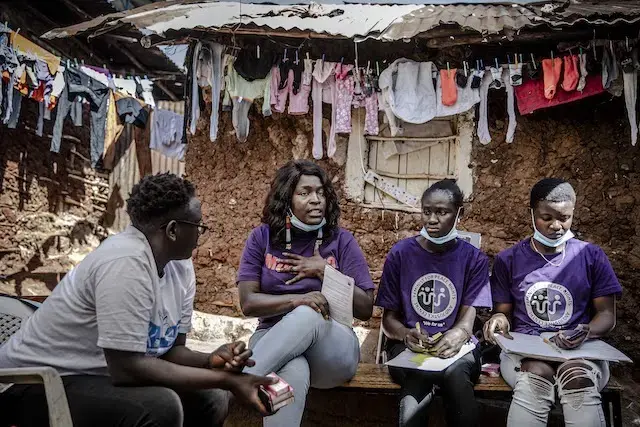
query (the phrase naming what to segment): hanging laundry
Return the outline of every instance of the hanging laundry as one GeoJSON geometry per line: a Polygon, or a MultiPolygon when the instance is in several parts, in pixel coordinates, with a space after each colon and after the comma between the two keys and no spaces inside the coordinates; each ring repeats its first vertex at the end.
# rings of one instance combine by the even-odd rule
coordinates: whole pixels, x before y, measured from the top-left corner
{"type": "Polygon", "coordinates": [[[116,96],[116,106],[118,115],[123,123],[132,124],[137,127],[141,128],[145,128],[148,120],[149,112],[141,103],[139,100],[131,97],[120,97],[118,100],[116,96]]]}
{"type": "Polygon", "coordinates": [[[540,109],[551,107],[575,101],[595,95],[599,94],[604,92],[601,76],[597,75],[589,75],[586,79],[586,84],[583,92],[573,91],[571,92],[559,91],[554,98],[550,100],[545,97],[545,88],[543,82],[532,80],[526,82],[521,86],[514,88],[520,114],[525,115],[540,109]]]}
{"type": "Polygon", "coordinates": [[[466,71],[458,69],[456,73],[456,83],[460,88],[464,88],[467,86],[468,76],[465,72],[466,71]]]}
{"type": "Polygon", "coordinates": [[[544,93],[546,98],[550,100],[554,98],[556,94],[557,88],[560,78],[562,67],[562,59],[558,58],[552,59],[544,59],[542,62],[544,78],[544,93]]]}
{"type": "Polygon", "coordinates": [[[583,53],[579,55],[580,72],[580,76],[579,81],[577,86],[577,90],[581,92],[583,91],[586,84],[586,77],[588,76],[587,63],[587,54],[583,53]]]}
{"type": "Polygon", "coordinates": [[[51,151],[55,152],[59,152],[63,128],[63,122],[70,111],[75,98],[78,96],[87,100],[89,104],[91,112],[91,132],[90,142],[91,164],[95,167],[103,154],[108,98],[109,91],[108,87],[90,77],[78,70],[73,68],[66,68],[65,73],[66,85],[58,102],[58,111],[53,131],[53,137],[51,143],[51,151]]]}
{"type": "Polygon", "coordinates": [[[378,135],[379,133],[378,103],[378,93],[374,93],[369,96],[366,96],[364,101],[365,111],[365,118],[364,135],[378,135]]]}
{"type": "MultiPolygon", "coordinates": [[[[155,108],[156,104],[155,105],[155,100],[153,96],[153,82],[147,78],[141,79],[138,77],[136,77],[136,80],[140,85],[142,89],[142,99],[146,104],[152,108],[155,108]]],[[[212,88],[212,97],[216,95],[212,88]]],[[[220,91],[218,91],[218,99],[219,101],[220,91]]],[[[222,68],[219,73],[222,74],[222,68]]],[[[222,81],[222,75],[221,78],[222,81]]]]}
{"type": "Polygon", "coordinates": [[[432,73],[435,67],[432,62],[417,62],[403,58],[395,61],[380,74],[379,84],[386,102],[395,116],[405,122],[417,124],[425,123],[433,119],[436,113],[436,96],[432,73]]]}
{"type": "Polygon", "coordinates": [[[47,51],[19,34],[12,32],[11,35],[11,44],[16,52],[20,52],[26,55],[30,55],[33,57],[38,58],[46,62],[49,68],[50,74],[55,75],[60,64],[60,58],[47,51]]]}
{"type": "Polygon", "coordinates": [[[297,94],[300,88],[304,66],[305,65],[299,61],[296,65],[295,61],[288,59],[288,60],[280,62],[278,66],[282,80],[286,75],[286,79],[281,81],[278,87],[279,91],[290,85],[294,94],[297,94]]]}
{"type": "Polygon", "coordinates": [[[578,61],[578,57],[575,55],[569,55],[564,57],[564,76],[562,86],[563,89],[568,92],[575,90],[578,84],[579,76],[578,61]]]}
{"type": "Polygon", "coordinates": [[[311,92],[313,61],[309,59],[304,59],[304,70],[302,74],[300,90],[296,93],[291,92],[289,96],[289,106],[288,113],[291,115],[301,115],[309,113],[309,96],[311,92]]]}
{"type": "Polygon", "coordinates": [[[313,143],[312,154],[315,159],[321,159],[323,156],[322,131],[322,111],[323,95],[326,91],[328,95],[327,103],[332,103],[330,132],[327,145],[327,152],[335,153],[336,148],[335,135],[336,107],[335,72],[336,63],[328,62],[318,59],[313,71],[312,97],[313,103],[313,143]]]}
{"type": "Polygon", "coordinates": [[[636,112],[638,85],[638,70],[640,66],[638,62],[638,49],[634,48],[631,52],[627,52],[627,56],[623,59],[622,64],[625,104],[631,131],[631,141],[633,146],[635,146],[637,142],[638,130],[638,124],[636,118],[636,112]]]}
{"type": "Polygon", "coordinates": [[[507,95],[507,101],[508,123],[506,137],[505,139],[508,144],[513,142],[517,125],[515,112],[514,99],[514,89],[510,77],[510,69],[505,69],[503,72],[503,81],[505,84],[505,88],[507,95]]]}
{"type": "Polygon", "coordinates": [[[265,79],[270,73],[272,68],[276,63],[277,57],[274,51],[260,49],[260,54],[258,58],[258,48],[247,48],[240,51],[233,65],[236,72],[245,80],[249,82],[265,79]]]}
{"type": "Polygon", "coordinates": [[[11,113],[6,123],[8,128],[12,129],[16,129],[21,111],[21,104],[23,98],[18,90],[14,88],[10,88],[13,92],[11,113]]]}
{"type": "Polygon", "coordinates": [[[467,85],[463,88],[459,88],[457,94],[457,102],[449,107],[442,102],[443,97],[442,92],[442,78],[438,78],[436,85],[436,92],[437,94],[436,99],[438,100],[436,117],[443,117],[452,116],[466,112],[480,102],[480,89],[472,87],[473,83],[473,79],[467,79],[467,85]]]}
{"type": "Polygon", "coordinates": [[[124,125],[120,121],[118,115],[115,96],[113,91],[109,91],[109,96],[107,110],[107,118],[105,132],[105,136],[103,152],[103,168],[111,170],[114,166],[116,148],[116,144],[124,129],[124,125]]]}
{"type": "MultiPolygon", "coordinates": [[[[353,70],[354,66],[350,64],[346,65],[340,63],[336,65],[335,75],[336,85],[336,104],[335,108],[336,112],[335,129],[335,133],[351,133],[351,110],[354,92],[355,81],[353,76],[347,74],[353,70]]],[[[328,150],[328,156],[332,158],[335,151],[328,150]]]]}
{"type": "Polygon", "coordinates": [[[485,145],[491,142],[491,136],[488,127],[488,92],[490,87],[494,80],[493,73],[485,73],[480,88],[480,102],[479,115],[477,129],[477,134],[480,142],[485,145]]]}
{"type": "Polygon", "coordinates": [[[254,80],[250,82],[241,77],[236,71],[234,67],[229,67],[227,75],[225,77],[226,90],[231,98],[233,108],[232,113],[232,120],[238,141],[243,142],[247,140],[250,125],[248,117],[248,113],[251,105],[255,99],[263,98],[263,102],[262,106],[263,116],[267,111],[270,115],[270,103],[271,75],[269,74],[266,78],[259,80],[254,80]]]}
{"type": "Polygon", "coordinates": [[[190,101],[190,106],[191,114],[189,118],[189,130],[192,135],[195,135],[197,122],[200,116],[200,109],[199,102],[200,104],[199,89],[199,75],[198,70],[202,68],[199,64],[200,60],[200,51],[202,48],[202,42],[198,41],[193,51],[192,66],[191,86],[190,101]]]}
{"type": "MultiPolygon", "coordinates": [[[[97,81],[108,87],[109,87],[111,83],[108,75],[100,71],[98,71],[93,67],[83,65],[80,67],[80,71],[97,81]]],[[[135,92],[134,95],[135,97],[135,92]]]]}
{"type": "Polygon", "coordinates": [[[166,156],[183,160],[187,148],[187,144],[182,143],[182,137],[184,117],[174,112],[161,109],[155,109],[151,114],[151,127],[150,148],[160,152],[166,156]]]}
{"type": "Polygon", "coordinates": [[[481,69],[477,69],[479,70],[474,70],[472,76],[471,88],[474,89],[479,89],[481,85],[485,72],[485,70],[481,69]]]}
{"type": "Polygon", "coordinates": [[[446,69],[440,70],[440,82],[442,94],[441,101],[444,106],[452,106],[456,104],[458,93],[456,84],[455,80],[455,76],[457,71],[456,69],[446,69]]]}
{"type": "Polygon", "coordinates": [[[523,63],[519,62],[515,64],[509,64],[509,79],[511,86],[518,86],[522,84],[523,80],[523,63]]]}
{"type": "Polygon", "coordinates": [[[606,43],[603,49],[603,55],[601,64],[602,70],[602,84],[605,89],[609,89],[611,85],[614,81],[618,79],[619,75],[619,70],[617,61],[615,53],[612,42],[608,41],[610,42],[606,43]]]}
{"type": "Polygon", "coordinates": [[[281,68],[282,67],[273,67],[272,70],[271,89],[271,104],[274,108],[272,110],[279,113],[283,113],[286,109],[286,104],[288,96],[292,89],[293,81],[293,71],[281,68]],[[283,72],[286,74],[281,74],[283,72]]]}
{"type": "MultiPolygon", "coordinates": [[[[136,97],[136,83],[134,80],[130,79],[117,78],[113,78],[113,83],[116,87],[116,91],[121,93],[132,97],[136,97]]],[[[109,85],[104,85],[107,86],[109,85]]]]}
{"type": "Polygon", "coordinates": [[[503,87],[502,76],[502,67],[497,66],[495,67],[490,67],[490,71],[492,78],[491,85],[490,83],[490,88],[495,89],[500,89],[503,87]]]}

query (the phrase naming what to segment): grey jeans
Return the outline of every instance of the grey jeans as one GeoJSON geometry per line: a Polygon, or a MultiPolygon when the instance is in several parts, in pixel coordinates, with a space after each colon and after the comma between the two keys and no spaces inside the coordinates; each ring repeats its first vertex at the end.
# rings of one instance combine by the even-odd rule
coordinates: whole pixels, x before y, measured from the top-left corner
{"type": "Polygon", "coordinates": [[[305,407],[306,397],[309,387],[324,389],[336,387],[351,379],[356,373],[360,355],[359,342],[353,330],[332,320],[327,321],[319,314],[307,306],[300,306],[285,316],[271,328],[257,330],[251,338],[249,344],[254,353],[253,358],[257,363],[254,367],[245,369],[245,372],[263,376],[274,371],[293,387],[295,402],[281,409],[275,414],[264,419],[264,427],[294,427],[300,425],[305,407]]]}
{"type": "MultiPolygon", "coordinates": [[[[555,402],[555,385],[562,406],[566,426],[595,427],[606,427],[602,406],[600,392],[606,385],[609,379],[609,367],[607,362],[584,360],[576,360],[570,361],[581,366],[566,369],[563,373],[557,374],[554,382],[529,372],[520,371],[523,358],[518,355],[501,353],[501,373],[504,379],[514,390],[513,399],[510,408],[507,423],[507,427],[546,427],[548,419],[548,415],[555,402]],[[585,380],[589,385],[579,388],[570,388],[566,386],[571,382],[577,380],[585,380]]],[[[558,366],[558,372],[562,372],[563,365],[558,366]]]]}

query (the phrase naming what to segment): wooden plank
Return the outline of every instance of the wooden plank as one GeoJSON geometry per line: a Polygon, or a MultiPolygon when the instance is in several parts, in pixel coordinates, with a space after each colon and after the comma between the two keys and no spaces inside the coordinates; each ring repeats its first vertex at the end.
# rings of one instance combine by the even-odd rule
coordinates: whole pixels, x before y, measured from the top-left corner
{"type": "MultiPolygon", "coordinates": [[[[360,363],[355,377],[350,381],[341,386],[341,388],[352,389],[358,389],[374,391],[390,391],[399,390],[400,386],[394,383],[389,374],[387,366],[383,365],[360,363]]],[[[485,375],[481,375],[474,389],[481,392],[512,392],[511,387],[504,381],[502,377],[489,377],[485,375]]],[[[622,386],[615,378],[611,378],[604,391],[607,392],[619,392],[623,390],[622,386]]]]}
{"type": "MultiPolygon", "coordinates": [[[[432,172],[430,169],[431,153],[433,148],[416,151],[408,154],[407,169],[406,174],[427,174],[431,176],[432,172]]],[[[421,198],[423,192],[428,188],[428,179],[407,179],[407,192],[421,198]]]]}
{"type": "Polygon", "coordinates": [[[459,145],[458,140],[449,142],[449,150],[448,171],[448,175],[458,176],[459,171],[456,170],[456,155],[459,145]]]}

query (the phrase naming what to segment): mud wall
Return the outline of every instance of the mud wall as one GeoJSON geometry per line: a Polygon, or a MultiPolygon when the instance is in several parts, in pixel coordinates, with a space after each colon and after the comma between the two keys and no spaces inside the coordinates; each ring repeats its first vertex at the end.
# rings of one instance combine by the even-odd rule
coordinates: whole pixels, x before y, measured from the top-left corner
{"type": "MultiPolygon", "coordinates": [[[[568,179],[576,186],[578,201],[574,228],[578,237],[600,244],[609,256],[624,287],[624,295],[618,307],[619,320],[613,340],[630,354],[638,354],[640,347],[640,314],[636,308],[640,302],[640,226],[640,163],[630,142],[623,101],[604,95],[577,103],[518,118],[516,138],[512,144],[505,143],[506,123],[505,98],[495,94],[490,104],[490,127],[494,141],[485,147],[474,141],[472,164],[474,171],[474,192],[467,206],[462,228],[482,233],[484,250],[491,256],[529,234],[528,193],[533,183],[544,176],[560,176],[568,179]]],[[[292,158],[311,158],[312,124],[310,116],[296,117],[280,115],[264,118],[253,108],[250,114],[251,130],[247,143],[237,143],[228,112],[221,115],[219,140],[213,143],[208,140],[208,113],[201,120],[186,157],[188,178],[193,181],[203,202],[204,219],[213,228],[203,240],[196,259],[198,284],[196,308],[203,311],[228,315],[239,315],[235,277],[244,241],[251,229],[259,224],[262,206],[275,170],[292,158]]],[[[379,278],[385,255],[394,242],[419,230],[419,219],[416,215],[363,208],[344,199],[342,188],[347,140],[339,138],[337,159],[319,161],[332,177],[341,195],[342,225],[353,232],[364,251],[375,280],[379,278]]]]}
{"type": "MultiPolygon", "coordinates": [[[[77,128],[68,123],[64,130],[60,153],[53,153],[49,151],[53,121],[45,121],[43,136],[36,136],[37,102],[23,98],[21,115],[17,129],[9,129],[0,123],[0,292],[22,295],[46,295],[66,272],[78,262],[107,235],[100,223],[105,213],[109,192],[106,174],[98,172],[89,167],[89,126],[77,128]]],[[[85,124],[91,123],[87,109],[83,119],[85,124]]]]}

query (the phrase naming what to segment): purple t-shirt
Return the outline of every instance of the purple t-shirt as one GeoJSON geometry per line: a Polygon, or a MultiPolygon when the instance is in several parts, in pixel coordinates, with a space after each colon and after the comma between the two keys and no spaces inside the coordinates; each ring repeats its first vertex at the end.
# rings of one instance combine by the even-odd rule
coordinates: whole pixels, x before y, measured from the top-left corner
{"type": "MultiPolygon", "coordinates": [[[[285,249],[272,247],[269,237],[270,230],[268,225],[262,224],[251,232],[247,241],[241,259],[237,282],[252,281],[260,283],[261,292],[269,294],[302,294],[314,291],[320,291],[322,287],[322,281],[317,278],[306,278],[289,285],[285,283],[296,275],[281,270],[287,266],[281,263],[285,249]]],[[[367,262],[357,242],[351,233],[339,227],[331,241],[324,243],[320,248],[320,255],[331,265],[347,276],[352,277],[355,281],[355,285],[364,290],[374,289],[367,262]]],[[[291,248],[288,252],[307,257],[313,256],[317,233],[313,232],[309,233],[295,232],[291,248]]],[[[281,319],[282,315],[266,318],[261,318],[258,329],[271,327],[281,319]]]]}
{"type": "Polygon", "coordinates": [[[452,249],[440,254],[431,253],[418,244],[417,237],[410,237],[402,240],[395,244],[387,256],[384,267],[376,302],[378,306],[401,313],[406,327],[414,328],[417,322],[421,322],[425,330],[432,334],[449,330],[455,323],[460,305],[480,307],[491,307],[491,293],[489,287],[488,257],[472,245],[459,238],[452,249]]]}
{"type": "MultiPolygon", "coordinates": [[[[494,303],[513,303],[512,331],[539,336],[542,332],[557,331],[561,329],[572,329],[591,320],[590,311],[593,299],[604,296],[621,294],[622,288],[606,255],[601,248],[593,244],[573,238],[566,243],[565,258],[558,267],[549,264],[531,248],[530,237],[499,253],[495,259],[491,281],[492,294],[494,303]]],[[[560,262],[562,254],[544,255],[555,264],[560,262]]]]}

